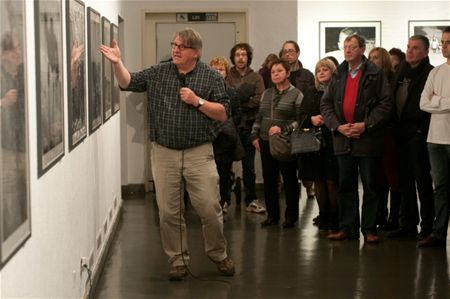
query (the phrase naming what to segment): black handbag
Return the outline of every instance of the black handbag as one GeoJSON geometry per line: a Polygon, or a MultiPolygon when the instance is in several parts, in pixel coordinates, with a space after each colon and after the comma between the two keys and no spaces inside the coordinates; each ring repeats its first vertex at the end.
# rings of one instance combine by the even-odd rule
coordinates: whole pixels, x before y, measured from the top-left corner
{"type": "Polygon", "coordinates": [[[294,158],[291,153],[292,152],[291,145],[290,136],[286,134],[282,133],[278,133],[269,136],[269,142],[270,154],[276,159],[280,161],[290,161],[294,158]]]}
{"type": "Polygon", "coordinates": [[[291,154],[296,154],[311,153],[320,151],[321,147],[321,141],[322,137],[320,128],[299,128],[295,130],[290,136],[291,146],[291,154]]]}

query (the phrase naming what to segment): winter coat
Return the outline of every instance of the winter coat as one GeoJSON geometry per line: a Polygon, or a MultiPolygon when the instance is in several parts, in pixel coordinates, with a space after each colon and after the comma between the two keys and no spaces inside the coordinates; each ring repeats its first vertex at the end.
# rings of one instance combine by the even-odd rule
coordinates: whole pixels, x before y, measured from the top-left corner
{"type": "Polygon", "coordinates": [[[365,132],[358,138],[348,138],[339,132],[337,129],[340,125],[348,123],[345,119],[343,110],[346,81],[349,69],[348,62],[343,62],[333,74],[331,81],[323,96],[320,107],[321,113],[328,128],[332,131],[334,151],[336,155],[350,154],[354,156],[369,157],[381,156],[383,152],[383,142],[386,126],[390,118],[392,112],[393,104],[391,93],[387,79],[383,71],[378,67],[369,61],[363,56],[361,68],[362,74],[359,83],[354,116],[354,122],[365,122],[365,132]]]}

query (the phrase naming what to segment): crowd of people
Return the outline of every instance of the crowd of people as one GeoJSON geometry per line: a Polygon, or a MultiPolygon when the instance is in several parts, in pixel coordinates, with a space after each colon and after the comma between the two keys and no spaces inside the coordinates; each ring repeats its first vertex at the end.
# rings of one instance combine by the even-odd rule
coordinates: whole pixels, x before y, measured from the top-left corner
{"type": "Polygon", "coordinates": [[[373,48],[366,58],[366,40],[358,34],[347,35],[343,43],[344,62],[328,57],[318,60],[314,73],[304,68],[300,60],[300,46],[291,39],[282,44],[279,54],[269,54],[257,73],[251,67],[254,49],[247,43],[236,44],[230,51],[231,68],[226,58],[213,58],[208,65],[201,61],[202,40],[196,30],[186,29],[175,33],[172,42],[172,59],[136,73],[129,73],[122,62],[119,48],[114,41],[112,47],[102,46],[101,51],[112,63],[120,88],[137,92],[148,92],[149,128],[152,145],[151,157],[160,219],[162,243],[170,264],[169,280],[182,280],[186,276],[189,257],[183,212],[185,207],[182,198],[185,189],[202,221],[206,253],[224,275],[234,275],[234,263],[228,255],[223,230],[223,214],[231,203],[232,161],[242,161],[246,211],[267,214],[262,227],[278,225],[280,219],[279,191],[283,188],[286,202],[282,227],[287,230],[296,227],[299,216],[300,179],[309,198],[316,198],[320,213],[314,220],[321,232],[325,232],[330,240],[358,239],[361,232],[366,243],[379,243],[379,229],[389,230],[388,238],[418,238],[418,247],[445,246],[449,216],[450,186],[450,52],[450,26],[442,34],[442,54],[448,61],[433,69],[428,58],[430,41],[423,35],[412,36],[408,39],[406,55],[399,49],[373,48]],[[280,161],[270,153],[270,136],[281,133],[288,134],[299,128],[321,129],[321,146],[320,151],[293,156],[291,161],[280,161]],[[261,154],[265,206],[258,200],[255,188],[255,151],[261,154]],[[361,214],[359,206],[359,180],[363,188],[361,214]]]}

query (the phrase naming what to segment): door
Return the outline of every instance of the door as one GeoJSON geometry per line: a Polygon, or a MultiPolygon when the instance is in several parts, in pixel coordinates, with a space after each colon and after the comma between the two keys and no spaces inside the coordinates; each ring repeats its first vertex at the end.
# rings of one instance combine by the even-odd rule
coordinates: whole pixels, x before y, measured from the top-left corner
{"type": "MultiPolygon", "coordinates": [[[[248,41],[247,28],[247,12],[225,12],[217,12],[217,21],[212,22],[208,21],[202,22],[189,22],[177,20],[177,12],[144,12],[143,46],[142,53],[142,68],[146,68],[161,61],[169,59],[171,54],[171,50],[170,43],[175,32],[188,27],[192,28],[199,32],[202,37],[203,45],[201,61],[208,63],[211,58],[221,56],[228,58],[230,50],[236,43],[244,42],[248,41]]],[[[150,154],[150,143],[148,142],[146,146],[147,157],[146,166],[147,182],[150,189],[152,189],[152,180],[150,154]]],[[[179,13],[188,14],[184,11],[179,13]]],[[[144,128],[148,128],[147,123],[144,128]]]]}

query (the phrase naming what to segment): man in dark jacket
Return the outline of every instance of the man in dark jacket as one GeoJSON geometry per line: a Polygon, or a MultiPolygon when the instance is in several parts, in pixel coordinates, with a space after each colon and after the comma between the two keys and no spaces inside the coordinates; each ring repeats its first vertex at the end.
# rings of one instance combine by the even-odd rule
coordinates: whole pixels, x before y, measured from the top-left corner
{"type": "Polygon", "coordinates": [[[389,237],[417,237],[422,239],[431,233],[434,216],[433,193],[432,181],[426,140],[430,121],[430,113],[420,110],[420,98],[429,73],[433,68],[428,59],[429,40],[424,35],[416,35],[409,38],[406,55],[406,61],[399,70],[395,92],[396,113],[397,117],[396,137],[398,153],[399,179],[401,196],[400,219],[400,228],[390,233],[389,237]],[[419,216],[417,200],[417,192],[420,200],[421,232],[417,236],[417,226],[419,222],[419,216]]]}
{"type": "Polygon", "coordinates": [[[236,95],[240,102],[241,114],[241,122],[239,126],[239,133],[242,144],[245,150],[245,155],[242,161],[243,180],[245,192],[245,202],[247,212],[263,213],[267,210],[260,203],[256,196],[255,149],[251,142],[250,136],[252,127],[259,109],[260,99],[264,89],[264,83],[262,77],[250,67],[253,56],[253,49],[248,43],[238,43],[230,51],[230,59],[233,65],[226,79],[228,85],[236,89],[236,95]]]}
{"type": "Polygon", "coordinates": [[[339,232],[328,235],[330,240],[358,239],[360,222],[359,217],[358,169],[364,189],[361,224],[361,229],[366,243],[378,243],[379,239],[376,229],[376,216],[378,203],[377,188],[377,166],[383,151],[384,129],[390,116],[393,104],[387,81],[382,70],[367,60],[364,55],[365,49],[365,40],[356,34],[346,37],[344,44],[344,52],[345,60],[338,68],[334,74],[328,88],[325,92],[321,102],[321,113],[327,126],[333,133],[333,143],[339,166],[339,188],[338,193],[339,215],[339,232]]]}
{"type": "MultiPolygon", "coordinates": [[[[313,73],[309,70],[303,67],[303,66],[299,59],[301,51],[298,43],[292,40],[286,40],[283,44],[281,49],[279,53],[279,57],[283,59],[288,61],[290,65],[290,75],[289,80],[291,84],[297,88],[304,94],[308,88],[314,86],[314,77],[313,73]]],[[[303,180],[302,182],[304,187],[306,188],[308,198],[314,198],[315,194],[314,186],[312,181],[307,181],[303,180]]],[[[299,171],[303,171],[301,165],[299,171]]]]}

